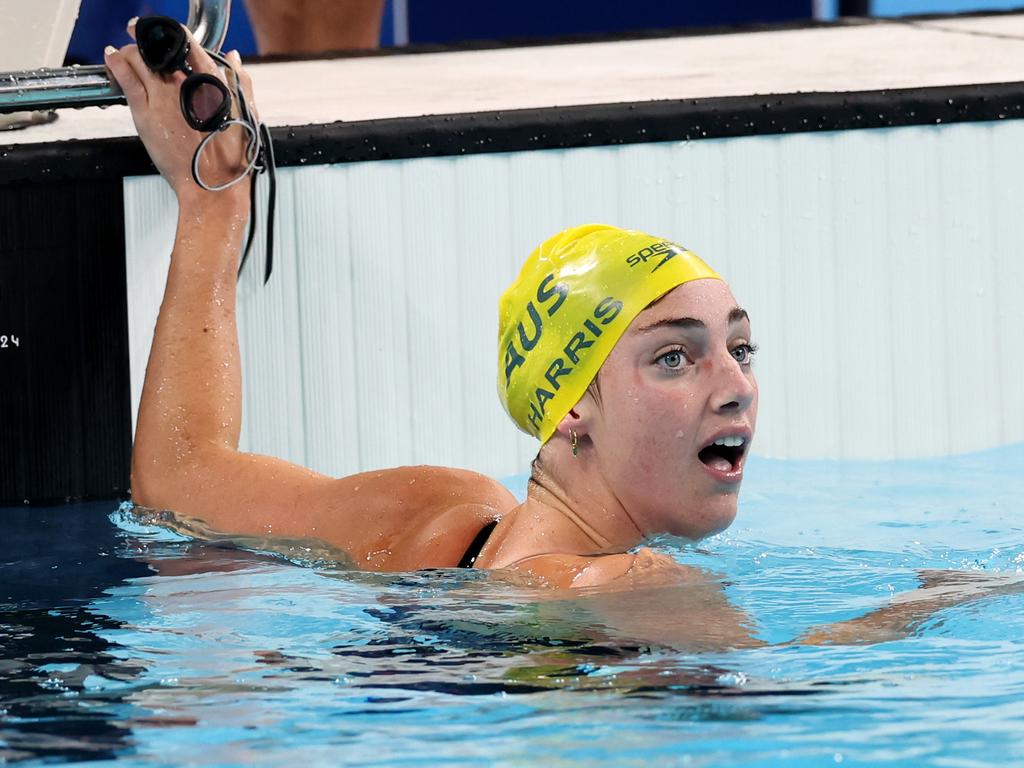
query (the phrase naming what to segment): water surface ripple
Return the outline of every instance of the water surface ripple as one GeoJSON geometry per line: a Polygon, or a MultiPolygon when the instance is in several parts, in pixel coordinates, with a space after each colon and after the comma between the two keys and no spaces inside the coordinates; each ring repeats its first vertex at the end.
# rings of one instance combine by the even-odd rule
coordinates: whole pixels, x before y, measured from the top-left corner
{"type": "MultiPolygon", "coordinates": [[[[377,765],[636,765],[752,766],[887,765],[983,766],[1024,761],[1024,598],[1017,589],[980,589],[977,598],[931,611],[907,623],[905,635],[867,644],[802,645],[791,642],[823,624],[856,620],[923,584],[941,588],[958,579],[1010,579],[1024,571],[1024,450],[1024,445],[959,457],[884,463],[751,460],[737,521],[729,531],[693,546],[666,538],[653,545],[706,574],[709,590],[654,591],[617,597],[544,595],[473,572],[439,571],[384,575],[361,573],[321,560],[301,566],[278,555],[191,540],[115,511],[115,502],[2,511],[6,530],[0,542],[0,762],[117,761],[142,765],[316,764],[377,765]],[[714,596],[724,594],[762,646],[730,650],[698,638],[714,636],[714,596]],[[646,639],[645,630],[679,626],[691,640],[674,644],[646,639]]],[[[525,477],[507,483],[521,494],[525,477]]]]}

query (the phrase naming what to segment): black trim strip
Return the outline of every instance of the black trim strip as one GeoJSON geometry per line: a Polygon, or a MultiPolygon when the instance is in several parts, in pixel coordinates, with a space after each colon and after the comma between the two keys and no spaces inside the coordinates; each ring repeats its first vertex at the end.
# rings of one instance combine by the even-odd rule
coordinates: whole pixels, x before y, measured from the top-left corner
{"type": "MultiPolygon", "coordinates": [[[[1024,82],[840,93],[806,93],[590,105],[332,123],[272,129],[278,166],[321,164],[670,141],[980,121],[1024,118],[1024,82]]],[[[135,136],[109,139],[0,146],[0,184],[62,180],[115,178],[156,173],[141,144],[135,136]]]]}

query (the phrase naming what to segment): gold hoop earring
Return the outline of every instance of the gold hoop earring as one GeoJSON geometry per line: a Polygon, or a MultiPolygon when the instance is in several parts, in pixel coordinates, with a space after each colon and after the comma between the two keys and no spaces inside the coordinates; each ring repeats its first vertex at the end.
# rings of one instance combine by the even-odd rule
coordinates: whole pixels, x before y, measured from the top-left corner
{"type": "Polygon", "coordinates": [[[571,443],[571,448],[573,457],[578,456],[578,436],[574,429],[570,429],[569,432],[571,443]]]}

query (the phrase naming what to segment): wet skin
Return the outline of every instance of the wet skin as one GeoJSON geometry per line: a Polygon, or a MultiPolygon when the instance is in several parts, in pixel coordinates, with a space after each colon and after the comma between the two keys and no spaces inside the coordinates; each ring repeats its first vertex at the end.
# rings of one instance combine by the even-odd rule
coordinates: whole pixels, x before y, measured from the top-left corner
{"type": "MultiPolygon", "coordinates": [[[[186,127],[177,99],[182,74],[164,78],[147,71],[133,45],[106,52],[106,65],[124,90],[138,132],[157,167],[177,195],[179,218],[168,278],[145,377],[132,456],[132,498],[141,506],[169,510],[222,534],[320,540],[346,553],[357,567],[381,572],[455,566],[484,523],[500,520],[476,564],[552,588],[611,586],[615,591],[668,584],[705,597],[680,616],[677,590],[661,590],[672,599],[654,609],[658,633],[687,633],[687,627],[717,625],[716,642],[724,646],[751,643],[742,613],[726,604],[711,576],[678,566],[671,558],[644,549],[628,552],[650,535],[664,531],[695,539],[726,528],[735,515],[742,461],[756,420],[757,386],[743,347],[750,341],[749,321],[737,313],[736,301],[723,281],[701,280],[680,286],[637,316],[600,371],[598,393],[588,393],[561,422],[555,435],[542,448],[523,505],[496,481],[468,471],[435,467],[406,467],[334,479],[277,458],[240,452],[241,375],[236,322],[236,275],[248,210],[247,182],[217,194],[202,190],[191,180],[190,163],[200,136],[186,127]],[[710,440],[720,435],[746,435],[747,441],[730,471],[716,471],[697,455],[710,440]],[[570,429],[580,437],[579,456],[570,451],[570,429]]],[[[233,176],[242,158],[240,135],[219,134],[203,158],[203,177],[215,179],[233,176]]],[[[195,71],[220,74],[201,48],[193,43],[190,63],[195,71]]],[[[902,626],[908,610],[897,606],[884,615],[885,626],[902,626]]],[[[611,601],[626,611],[621,621],[635,624],[632,601],[611,601]]],[[[850,627],[859,635],[872,624],[871,614],[850,627]]],[[[846,636],[832,628],[818,637],[819,641],[846,636]]],[[[238,66],[247,93],[254,93],[250,77],[238,66]]]]}
{"type": "MultiPolygon", "coordinates": [[[[202,190],[191,180],[190,163],[200,136],[186,127],[178,103],[181,74],[163,78],[146,69],[134,46],[107,51],[107,65],[124,90],[141,139],[178,199],[179,224],[142,394],[132,464],[133,499],[142,506],[172,510],[215,531],[234,534],[319,539],[346,552],[359,567],[380,571],[456,565],[480,528],[490,520],[502,520],[477,565],[490,568],[512,568],[532,558],[531,572],[555,585],[593,584],[620,577],[635,561],[626,551],[649,535],[663,530],[701,534],[722,528],[735,513],[735,486],[717,487],[694,459],[696,442],[710,430],[753,417],[752,378],[722,344],[736,342],[722,322],[736,303],[720,281],[701,281],[672,292],[638,319],[685,315],[699,318],[710,329],[699,353],[696,339],[684,339],[698,362],[691,372],[668,372],[675,366],[636,357],[650,354],[648,337],[657,336],[661,345],[673,343],[674,331],[628,335],[602,375],[608,390],[600,403],[583,401],[574,427],[583,437],[583,451],[572,462],[564,428],[543,447],[544,484],[533,483],[527,504],[521,505],[496,481],[468,471],[435,467],[406,467],[334,479],[273,457],[240,452],[241,376],[236,323],[236,270],[247,211],[247,183],[216,194],[202,190]],[[613,436],[617,431],[637,441],[635,452],[613,436]]],[[[218,136],[204,156],[204,175],[214,179],[234,175],[241,159],[241,138],[230,131],[218,136]]],[[[219,71],[197,44],[189,58],[194,70],[219,75],[219,71]]],[[[253,94],[252,81],[232,56],[247,93],[253,94]]]]}
{"type": "MultiPolygon", "coordinates": [[[[751,324],[723,280],[698,280],[678,286],[635,317],[599,372],[597,390],[591,389],[561,423],[555,435],[541,449],[526,503],[509,514],[493,535],[479,561],[483,567],[524,567],[560,586],[586,586],[619,577],[633,566],[633,555],[609,556],[597,562],[588,554],[624,552],[654,534],[669,533],[695,540],[725,529],[735,517],[743,464],[756,422],[757,386],[751,364],[751,324]],[[712,472],[699,456],[700,450],[721,435],[744,436],[730,472],[712,472]],[[578,434],[578,455],[572,455],[570,431],[578,434]]],[[[665,557],[665,576],[679,569],[665,557]]]]}
{"type": "Polygon", "coordinates": [[[744,458],[756,423],[758,389],[752,368],[751,325],[723,280],[698,280],[679,286],[637,316],[602,368],[600,375],[600,401],[583,404],[576,410],[589,419],[587,433],[595,447],[594,458],[614,495],[645,534],[667,532],[694,540],[724,530],[735,517],[742,470],[742,458],[726,480],[710,472],[697,453],[719,434],[742,435],[744,458]]]}

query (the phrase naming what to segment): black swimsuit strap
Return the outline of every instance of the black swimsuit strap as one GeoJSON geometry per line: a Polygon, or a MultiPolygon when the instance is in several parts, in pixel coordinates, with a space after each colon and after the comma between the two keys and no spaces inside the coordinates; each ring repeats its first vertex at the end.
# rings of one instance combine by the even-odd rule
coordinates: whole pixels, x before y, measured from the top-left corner
{"type": "Polygon", "coordinates": [[[481,551],[498,522],[496,521],[491,521],[484,526],[478,533],[464,554],[457,567],[462,568],[472,568],[481,551]]]}

